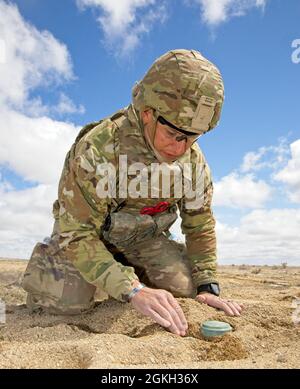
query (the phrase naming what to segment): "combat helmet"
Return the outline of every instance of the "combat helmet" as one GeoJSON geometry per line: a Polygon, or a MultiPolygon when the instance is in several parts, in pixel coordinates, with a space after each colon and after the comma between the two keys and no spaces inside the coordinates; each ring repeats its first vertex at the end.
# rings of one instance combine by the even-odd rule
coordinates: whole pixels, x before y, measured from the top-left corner
{"type": "Polygon", "coordinates": [[[199,52],[195,50],[176,49],[168,52],[157,59],[145,75],[144,78],[135,85],[132,92],[132,99],[134,108],[140,112],[146,108],[153,108],[157,113],[174,126],[191,133],[201,135],[213,129],[218,123],[224,98],[224,87],[222,77],[217,67],[209,61],[199,52]]]}

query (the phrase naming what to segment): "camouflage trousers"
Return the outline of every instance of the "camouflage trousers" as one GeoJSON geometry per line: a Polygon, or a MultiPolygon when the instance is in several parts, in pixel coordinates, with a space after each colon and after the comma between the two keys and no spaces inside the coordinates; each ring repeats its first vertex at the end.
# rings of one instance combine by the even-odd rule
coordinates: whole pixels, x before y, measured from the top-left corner
{"type": "MultiPolygon", "coordinates": [[[[32,311],[43,310],[53,314],[64,314],[68,315],[77,314],[88,311],[93,308],[96,287],[85,280],[71,262],[62,257],[56,241],[52,239],[47,243],[38,243],[34,249],[23,278],[23,288],[28,292],[27,301],[27,307],[32,311]]],[[[185,245],[176,242],[167,238],[166,234],[162,234],[157,237],[143,241],[121,251],[117,250],[108,244],[107,248],[113,253],[116,260],[126,265],[133,266],[140,280],[150,287],[168,290],[176,297],[191,297],[196,295],[193,286],[190,267],[186,257],[185,245]]]]}

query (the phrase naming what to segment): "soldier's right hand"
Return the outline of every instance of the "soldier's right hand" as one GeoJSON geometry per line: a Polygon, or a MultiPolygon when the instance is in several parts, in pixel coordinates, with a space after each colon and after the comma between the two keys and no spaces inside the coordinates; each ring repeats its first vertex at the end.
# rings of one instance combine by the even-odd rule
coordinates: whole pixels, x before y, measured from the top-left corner
{"type": "Polygon", "coordinates": [[[157,323],[166,328],[176,335],[184,336],[188,328],[187,321],[179,304],[172,294],[166,290],[158,289],[153,289],[145,287],[132,297],[130,301],[133,307],[139,312],[153,319],[157,323]]]}

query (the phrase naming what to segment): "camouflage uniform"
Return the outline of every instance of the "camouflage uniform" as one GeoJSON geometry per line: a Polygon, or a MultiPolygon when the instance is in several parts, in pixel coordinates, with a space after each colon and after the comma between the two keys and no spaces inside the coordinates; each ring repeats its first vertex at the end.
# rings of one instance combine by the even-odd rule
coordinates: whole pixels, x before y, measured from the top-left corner
{"type": "MultiPolygon", "coordinates": [[[[116,178],[116,195],[114,199],[99,197],[99,180],[104,178],[98,168],[101,163],[110,163],[118,172],[119,155],[127,155],[128,165],[134,162],[144,163],[150,170],[150,164],[158,162],[156,154],[146,141],[139,113],[147,103],[143,106],[139,87],[133,89],[133,104],[102,121],[88,125],[81,130],[66,158],[59,185],[58,199],[53,206],[53,213],[55,221],[51,239],[46,243],[38,243],[35,247],[24,275],[23,286],[28,293],[27,305],[32,309],[43,307],[54,313],[76,314],[89,309],[93,306],[95,290],[99,288],[115,299],[126,302],[135,282],[138,278],[149,286],[169,290],[176,296],[194,296],[196,286],[216,281],[216,252],[215,221],[211,210],[212,190],[212,180],[209,168],[198,145],[194,143],[175,163],[180,167],[185,163],[192,163],[193,168],[198,162],[204,165],[204,204],[198,209],[187,209],[185,197],[174,198],[174,180],[171,180],[170,198],[161,197],[161,190],[157,198],[118,198],[118,189],[120,182],[118,174],[116,178]],[[168,231],[177,216],[176,209],[179,209],[182,220],[182,230],[186,237],[186,247],[171,240],[168,231]],[[162,201],[168,201],[170,205],[167,211],[152,216],[139,214],[143,206],[153,206],[162,201]],[[114,228],[105,228],[105,222],[109,219],[114,228]]],[[[186,106],[183,115],[171,118],[173,123],[186,129],[187,117],[194,117],[186,106]]],[[[160,95],[159,104],[168,105],[169,115],[161,108],[167,118],[178,108],[176,102],[165,101],[160,95]]],[[[219,99],[214,107],[215,112],[214,121],[218,117],[223,98],[223,92],[215,88],[214,93],[219,99]]],[[[207,67],[208,61],[200,56],[202,72],[215,75],[219,74],[215,68],[204,68],[203,62],[207,67]]],[[[159,86],[168,80],[168,74],[162,73],[159,80],[151,79],[151,83],[159,86]]],[[[209,85],[202,78],[201,83],[206,89],[206,95],[211,95],[209,85]]],[[[128,174],[126,178],[129,184],[137,175],[128,174]]],[[[199,53],[190,51],[191,55],[199,61],[199,53]]],[[[202,120],[198,118],[194,124],[200,129],[202,120]]],[[[185,50],[177,50],[175,55],[186,54],[185,50]]],[[[211,128],[201,128],[202,134],[211,128]]],[[[195,89],[195,84],[188,84],[191,89],[195,89]]],[[[185,94],[190,92],[186,87],[185,94]]]]}

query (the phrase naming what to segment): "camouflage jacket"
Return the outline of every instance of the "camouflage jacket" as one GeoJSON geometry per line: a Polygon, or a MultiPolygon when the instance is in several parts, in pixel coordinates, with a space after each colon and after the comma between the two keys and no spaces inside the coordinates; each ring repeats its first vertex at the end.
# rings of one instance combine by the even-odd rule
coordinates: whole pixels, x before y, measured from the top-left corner
{"type": "MultiPolygon", "coordinates": [[[[60,180],[58,200],[54,203],[53,210],[55,221],[54,235],[58,238],[60,248],[64,251],[67,259],[71,260],[86,280],[100,288],[116,299],[126,301],[125,297],[132,289],[132,284],[137,278],[133,267],[125,266],[118,262],[106,247],[101,239],[101,229],[113,201],[107,198],[100,198],[97,193],[97,185],[101,176],[98,170],[99,164],[110,163],[117,168],[120,155],[127,155],[128,165],[133,162],[142,162],[147,165],[158,162],[144,138],[140,122],[131,105],[130,106],[110,117],[99,122],[88,125],[82,129],[67,155],[60,180]]],[[[192,266],[192,273],[193,281],[196,286],[216,281],[216,250],[215,221],[211,210],[212,190],[212,182],[209,168],[198,145],[194,144],[176,163],[193,162],[204,163],[204,204],[198,209],[189,210],[185,208],[186,198],[127,198],[124,206],[125,210],[138,212],[144,206],[152,206],[163,200],[167,200],[172,204],[177,204],[182,220],[181,228],[186,237],[187,254],[192,266]]],[[[118,204],[121,199],[116,199],[118,204]]]]}

